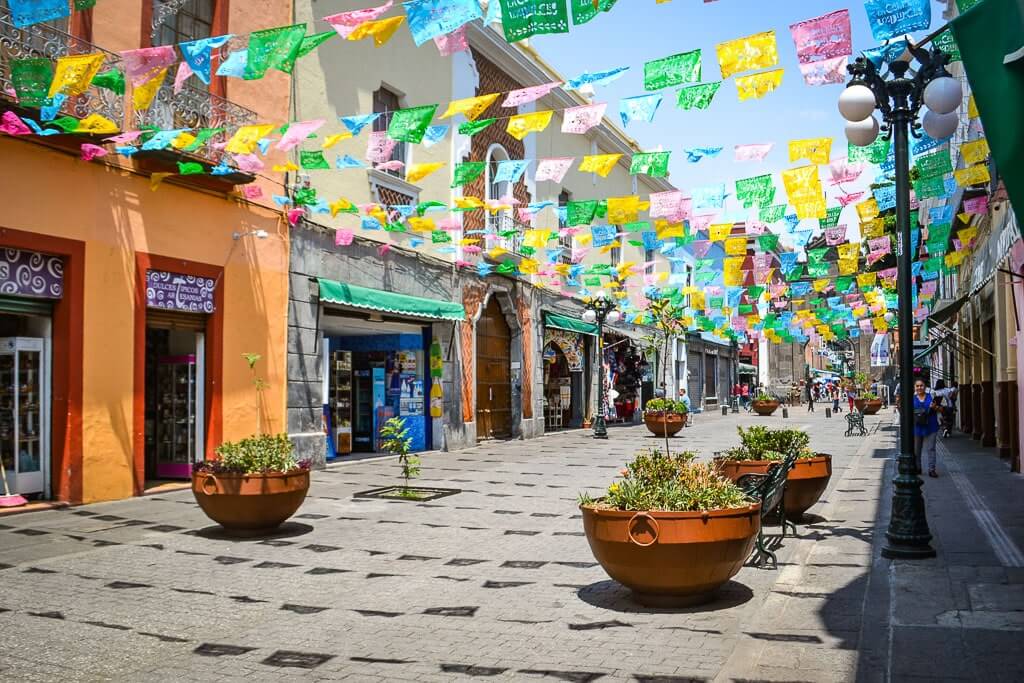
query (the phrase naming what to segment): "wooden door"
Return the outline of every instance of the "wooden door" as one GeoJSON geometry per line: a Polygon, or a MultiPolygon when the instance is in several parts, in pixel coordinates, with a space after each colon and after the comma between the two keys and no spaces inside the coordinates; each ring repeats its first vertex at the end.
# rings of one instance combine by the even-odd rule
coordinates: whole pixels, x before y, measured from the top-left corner
{"type": "Polygon", "coordinates": [[[507,438],[511,436],[511,331],[497,300],[492,297],[477,323],[477,349],[476,356],[477,378],[477,432],[478,440],[493,438],[507,438]]]}

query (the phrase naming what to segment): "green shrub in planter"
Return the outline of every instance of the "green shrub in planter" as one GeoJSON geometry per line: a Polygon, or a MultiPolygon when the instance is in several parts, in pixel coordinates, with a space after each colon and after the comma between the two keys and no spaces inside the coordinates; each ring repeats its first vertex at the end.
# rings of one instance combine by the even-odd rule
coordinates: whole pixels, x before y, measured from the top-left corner
{"type": "Polygon", "coordinates": [[[790,453],[797,453],[798,459],[815,457],[815,453],[809,448],[809,435],[800,429],[772,429],[762,426],[753,426],[746,429],[737,427],[740,439],[740,446],[728,449],[722,453],[722,457],[727,460],[748,461],[782,461],[790,453]]]}
{"type": "Polygon", "coordinates": [[[236,442],[225,442],[216,449],[219,459],[200,462],[193,467],[195,472],[214,473],[253,474],[282,473],[310,469],[310,460],[298,461],[294,453],[294,446],[285,433],[277,435],[261,435],[249,437],[236,442]]]}
{"type": "Polygon", "coordinates": [[[666,398],[656,398],[648,401],[645,405],[645,412],[666,412],[680,414],[685,414],[688,412],[685,402],[666,398]]]}

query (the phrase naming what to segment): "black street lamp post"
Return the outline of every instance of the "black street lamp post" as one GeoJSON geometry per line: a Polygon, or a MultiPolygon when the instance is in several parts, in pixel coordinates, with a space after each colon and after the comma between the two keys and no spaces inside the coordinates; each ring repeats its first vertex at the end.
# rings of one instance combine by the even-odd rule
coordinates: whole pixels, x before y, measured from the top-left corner
{"type": "Polygon", "coordinates": [[[883,557],[912,559],[934,557],[919,474],[914,453],[913,386],[913,316],[912,237],[910,219],[909,136],[921,137],[918,117],[923,103],[931,110],[924,115],[924,129],[935,141],[950,137],[960,123],[956,110],[962,103],[961,85],[944,69],[950,58],[935,47],[930,51],[914,46],[905,57],[889,64],[890,79],[884,79],[873,63],[862,57],[847,68],[853,77],[840,99],[839,109],[847,121],[846,134],[851,143],[865,147],[875,141],[880,127],[872,114],[877,107],[885,124],[880,128],[895,146],[896,215],[900,249],[898,263],[898,318],[900,341],[900,445],[889,526],[886,532],[888,543],[882,550],[883,557]],[[911,58],[920,63],[916,72],[911,71],[911,58]]]}
{"type": "Polygon", "coordinates": [[[617,308],[617,303],[602,290],[597,292],[593,296],[584,299],[585,311],[582,316],[585,322],[598,324],[597,358],[598,388],[598,409],[593,422],[593,438],[598,439],[608,439],[604,413],[606,399],[604,383],[603,362],[604,345],[603,340],[603,327],[605,322],[613,323],[618,321],[621,315],[617,308]]]}

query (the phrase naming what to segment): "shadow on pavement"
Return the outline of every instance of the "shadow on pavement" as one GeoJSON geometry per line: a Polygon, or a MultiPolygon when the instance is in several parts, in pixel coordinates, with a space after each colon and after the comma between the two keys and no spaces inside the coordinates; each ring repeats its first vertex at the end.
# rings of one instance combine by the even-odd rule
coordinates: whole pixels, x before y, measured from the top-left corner
{"type": "Polygon", "coordinates": [[[734,581],[727,582],[718,592],[713,600],[704,604],[687,607],[663,608],[643,606],[634,599],[631,591],[614,580],[603,580],[578,589],[577,595],[583,601],[593,606],[617,612],[639,614],[667,613],[680,614],[694,614],[714,612],[734,608],[747,602],[754,597],[753,591],[745,585],[734,581]]]}
{"type": "Polygon", "coordinates": [[[213,525],[196,530],[194,535],[213,540],[225,540],[237,542],[260,542],[270,539],[282,539],[302,536],[311,532],[315,529],[310,525],[296,522],[286,522],[272,532],[253,536],[239,536],[226,532],[224,528],[219,525],[213,525]]]}

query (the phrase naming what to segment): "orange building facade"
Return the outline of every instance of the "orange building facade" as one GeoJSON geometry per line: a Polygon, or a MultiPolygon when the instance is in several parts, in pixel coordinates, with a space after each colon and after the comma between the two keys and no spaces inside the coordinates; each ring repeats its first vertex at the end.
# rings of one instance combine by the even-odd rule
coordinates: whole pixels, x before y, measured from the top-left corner
{"type": "MultiPolygon", "coordinates": [[[[178,162],[199,162],[208,172],[220,159],[215,145],[187,155],[177,148],[108,156],[87,163],[79,158],[82,143],[102,144],[101,136],[70,133],[51,136],[0,136],[0,255],[0,454],[11,490],[31,498],[79,503],[139,496],[153,481],[187,478],[192,463],[209,456],[220,443],[261,432],[285,431],[289,224],[268,198],[282,193],[281,178],[237,174],[177,176],[178,162]],[[263,198],[245,199],[240,192],[244,185],[261,186],[263,198]],[[260,358],[251,370],[244,354],[257,354],[260,358]],[[267,387],[257,392],[257,378],[267,387]]],[[[231,33],[237,35],[290,22],[291,3],[212,0],[184,3],[189,16],[163,12],[161,0],[105,0],[67,20],[15,29],[6,7],[0,8],[0,40],[17,48],[0,56],[0,110],[39,120],[39,112],[18,101],[9,87],[11,58],[107,52],[104,69],[117,69],[120,51],[231,33]]],[[[289,119],[289,87],[286,75],[274,72],[260,81],[214,78],[208,88],[194,78],[177,94],[170,76],[147,111],[133,112],[131,86],[123,96],[95,88],[66,102],[58,114],[79,119],[97,112],[129,131],[145,128],[224,128],[224,136],[249,123],[283,123],[289,119]]]]}

